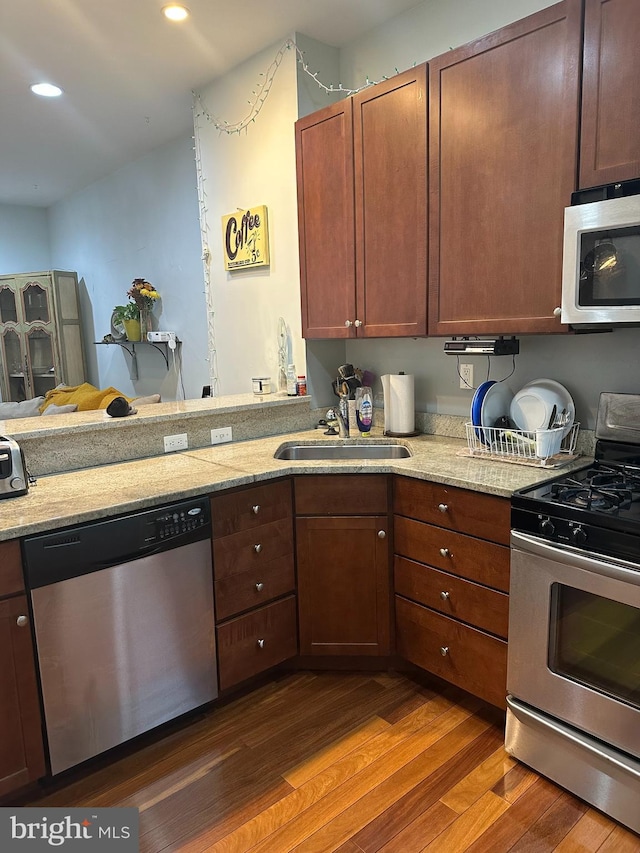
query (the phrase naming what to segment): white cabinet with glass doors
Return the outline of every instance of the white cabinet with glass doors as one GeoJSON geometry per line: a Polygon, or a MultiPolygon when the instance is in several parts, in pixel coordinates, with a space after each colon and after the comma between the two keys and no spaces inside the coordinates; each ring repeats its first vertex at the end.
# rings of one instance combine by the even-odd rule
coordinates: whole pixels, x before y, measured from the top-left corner
{"type": "Polygon", "coordinates": [[[85,374],[76,274],[72,272],[50,271],[46,272],[0,276],[0,388],[2,400],[18,402],[44,395],[59,384],[76,385],[84,382],[85,374]]]}

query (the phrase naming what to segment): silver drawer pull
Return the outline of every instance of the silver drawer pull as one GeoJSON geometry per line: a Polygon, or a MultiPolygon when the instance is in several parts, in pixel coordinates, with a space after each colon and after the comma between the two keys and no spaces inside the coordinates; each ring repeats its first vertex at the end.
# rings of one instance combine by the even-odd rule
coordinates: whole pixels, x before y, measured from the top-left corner
{"type": "Polygon", "coordinates": [[[386,533],[384,530],[380,530],[377,535],[378,537],[378,538],[382,539],[386,538],[386,533]]]}
{"type": "Polygon", "coordinates": [[[451,553],[448,548],[444,547],[446,548],[441,548],[440,547],[439,552],[442,557],[452,557],[451,553]]]}
{"type": "Polygon", "coordinates": [[[264,586],[265,585],[261,582],[257,582],[255,585],[256,590],[259,592],[260,592],[263,590],[264,586]]]}
{"type": "Polygon", "coordinates": [[[448,505],[441,503],[438,506],[439,511],[442,513],[446,513],[448,510],[448,505]]]}
{"type": "Polygon", "coordinates": [[[256,544],[252,547],[254,547],[254,551],[257,553],[260,553],[262,549],[262,545],[260,544],[256,544]]]}
{"type": "Polygon", "coordinates": [[[447,601],[449,599],[450,595],[448,591],[441,591],[440,593],[440,597],[443,601],[447,601]]]}
{"type": "Polygon", "coordinates": [[[257,642],[258,647],[262,649],[265,645],[265,640],[263,639],[258,639],[257,642]]]}
{"type": "Polygon", "coordinates": [[[449,647],[445,646],[440,648],[440,654],[444,657],[448,655],[449,651],[449,647]]]}
{"type": "Polygon", "coordinates": [[[17,626],[21,627],[25,627],[28,623],[28,617],[24,615],[20,615],[19,617],[18,615],[16,622],[17,626]]]}
{"type": "Polygon", "coordinates": [[[252,508],[252,512],[256,515],[259,513],[260,509],[260,505],[253,505],[252,508]]]}

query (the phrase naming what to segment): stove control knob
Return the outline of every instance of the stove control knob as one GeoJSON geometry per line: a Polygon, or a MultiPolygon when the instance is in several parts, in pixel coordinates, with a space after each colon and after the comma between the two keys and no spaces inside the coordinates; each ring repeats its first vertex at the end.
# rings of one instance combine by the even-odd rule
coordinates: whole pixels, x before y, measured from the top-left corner
{"type": "Polygon", "coordinates": [[[571,532],[571,539],[574,544],[579,546],[584,545],[587,539],[587,534],[585,530],[581,527],[574,527],[571,532]]]}
{"type": "Polygon", "coordinates": [[[548,518],[543,518],[540,522],[539,526],[540,532],[546,535],[551,536],[555,533],[555,527],[552,521],[548,518]]]}

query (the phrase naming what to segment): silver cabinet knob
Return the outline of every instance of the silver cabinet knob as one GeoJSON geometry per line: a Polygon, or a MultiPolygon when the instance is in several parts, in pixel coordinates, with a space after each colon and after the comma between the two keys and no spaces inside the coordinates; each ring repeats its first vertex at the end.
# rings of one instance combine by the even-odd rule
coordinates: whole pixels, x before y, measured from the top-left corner
{"type": "Polygon", "coordinates": [[[450,597],[450,593],[447,591],[440,591],[440,596],[443,601],[447,601],[450,597]]]}
{"type": "Polygon", "coordinates": [[[356,319],[354,323],[355,327],[359,328],[359,327],[363,326],[363,321],[356,319]]]}
{"type": "Polygon", "coordinates": [[[257,553],[260,553],[262,549],[262,545],[260,544],[256,544],[252,547],[254,547],[254,551],[257,553]]]}
{"type": "Polygon", "coordinates": [[[28,617],[24,615],[20,615],[19,617],[18,615],[16,622],[17,626],[22,627],[24,627],[28,625],[28,617]]]}
{"type": "Polygon", "coordinates": [[[556,317],[560,317],[561,315],[561,307],[555,307],[553,311],[553,315],[556,317]]]}
{"type": "Polygon", "coordinates": [[[451,556],[451,553],[448,548],[444,547],[439,549],[439,552],[441,556],[446,558],[451,556]]]}
{"type": "Polygon", "coordinates": [[[263,639],[258,639],[257,642],[258,647],[262,649],[265,645],[265,640],[263,639]]]}
{"type": "Polygon", "coordinates": [[[440,654],[444,657],[448,655],[449,651],[449,647],[445,646],[440,648],[440,654]]]}
{"type": "Polygon", "coordinates": [[[377,534],[378,538],[382,539],[386,538],[386,533],[384,530],[380,530],[377,534]]]}
{"type": "Polygon", "coordinates": [[[257,582],[255,585],[255,589],[259,592],[261,592],[264,588],[264,584],[261,582],[257,582]]]}
{"type": "Polygon", "coordinates": [[[257,515],[259,513],[260,509],[260,505],[253,505],[252,507],[252,511],[254,515],[257,515]]]}
{"type": "Polygon", "coordinates": [[[445,513],[449,510],[448,505],[444,504],[445,503],[441,503],[438,505],[438,509],[441,513],[445,513]]]}
{"type": "Polygon", "coordinates": [[[353,321],[346,319],[344,326],[348,328],[353,326],[354,325],[353,321]]]}

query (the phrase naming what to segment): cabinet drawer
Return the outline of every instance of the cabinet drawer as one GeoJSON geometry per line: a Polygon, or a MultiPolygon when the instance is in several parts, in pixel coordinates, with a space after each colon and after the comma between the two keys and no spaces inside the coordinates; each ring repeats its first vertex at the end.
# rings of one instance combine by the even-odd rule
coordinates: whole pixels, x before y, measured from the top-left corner
{"type": "Polygon", "coordinates": [[[506,639],[508,631],[508,595],[404,558],[396,555],[394,563],[395,592],[405,597],[436,610],[446,615],[465,622],[506,639]]]}
{"type": "Polygon", "coordinates": [[[218,653],[220,689],[224,690],[297,654],[296,600],[294,595],[230,621],[216,628],[218,653]]]}
{"type": "Polygon", "coordinates": [[[510,503],[508,499],[467,490],[403,477],[395,477],[393,513],[409,517],[499,543],[508,545],[510,534],[510,503]]]}
{"type": "Polygon", "coordinates": [[[270,522],[292,516],[291,482],[287,480],[214,496],[211,500],[211,513],[214,539],[241,531],[254,528],[270,522]]]}
{"type": "Polygon", "coordinates": [[[287,593],[295,591],[295,576],[293,554],[266,563],[261,567],[252,567],[249,571],[231,575],[215,582],[215,610],[217,622],[253,607],[264,604],[287,593]]]}
{"type": "Polygon", "coordinates": [[[294,478],[295,509],[297,515],[315,515],[323,516],[385,514],[388,510],[388,479],[386,475],[309,475],[294,478]]]}
{"type": "Polygon", "coordinates": [[[506,704],[506,677],[507,643],[424,607],[396,595],[396,609],[397,651],[399,655],[430,672],[503,709],[506,704]]]}
{"type": "Polygon", "coordinates": [[[232,575],[237,575],[252,569],[260,568],[278,558],[285,557],[293,553],[293,525],[292,518],[287,518],[254,528],[218,539],[214,539],[213,546],[215,581],[232,575]]]}
{"type": "Polygon", "coordinates": [[[509,592],[510,550],[505,546],[495,544],[401,516],[394,516],[394,549],[397,554],[503,591],[509,592]]]}

